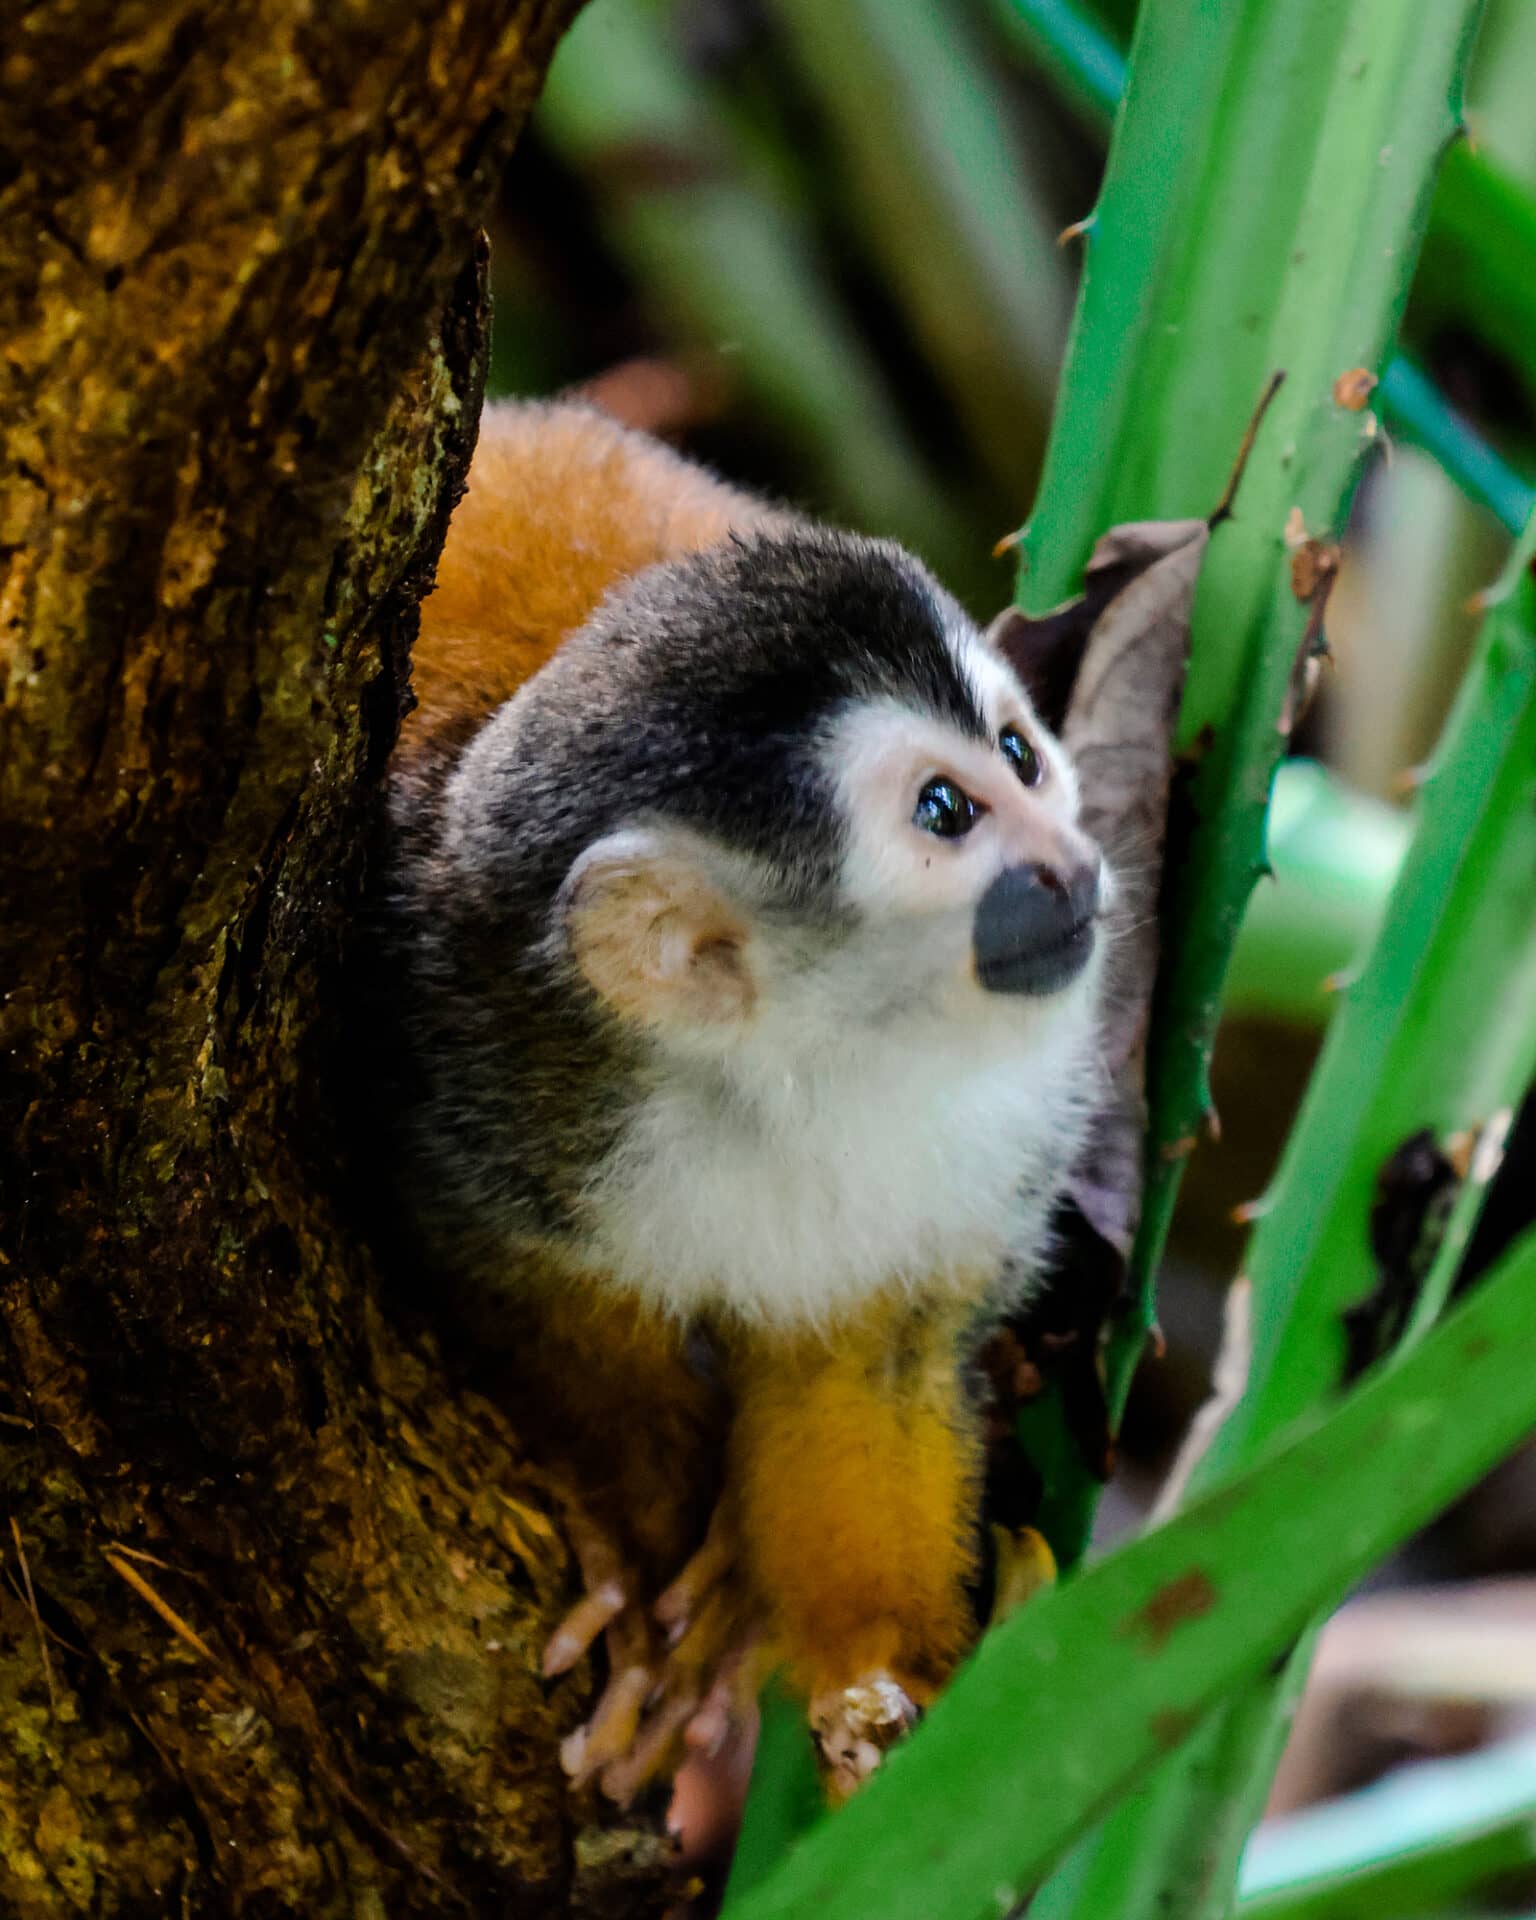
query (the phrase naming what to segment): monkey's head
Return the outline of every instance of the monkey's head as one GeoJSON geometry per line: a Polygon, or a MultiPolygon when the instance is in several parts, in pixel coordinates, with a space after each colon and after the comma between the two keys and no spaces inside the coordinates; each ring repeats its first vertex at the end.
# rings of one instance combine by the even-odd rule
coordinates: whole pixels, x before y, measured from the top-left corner
{"type": "Polygon", "coordinates": [[[1098,933],[1109,885],[1098,850],[1078,826],[1075,772],[1006,659],[913,558],[895,546],[806,526],[740,541],[647,571],[619,590],[469,745],[445,786],[419,914],[417,1058],[433,1091],[418,1139],[435,1164],[433,1202],[506,1234],[535,1231],[565,1239],[666,1298],[691,1303],[717,1297],[771,1312],[798,1265],[805,1287],[848,1296],[895,1272],[989,1260],[1014,1235],[1020,1190],[1059,1179],[1091,1095],[1098,933]]]}

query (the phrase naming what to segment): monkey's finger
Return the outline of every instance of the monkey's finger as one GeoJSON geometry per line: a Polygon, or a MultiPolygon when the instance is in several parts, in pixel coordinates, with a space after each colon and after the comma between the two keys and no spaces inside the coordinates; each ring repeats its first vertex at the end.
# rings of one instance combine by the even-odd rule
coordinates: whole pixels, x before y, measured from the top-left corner
{"type": "Polygon", "coordinates": [[[1055,1583],[1057,1568],[1051,1549],[1041,1532],[1031,1527],[1008,1529],[994,1524],[992,1531],[997,1570],[991,1620],[994,1624],[1008,1617],[1037,1593],[1055,1583]]]}
{"type": "Polygon", "coordinates": [[[709,1759],[719,1754],[734,1728],[744,1725],[749,1717],[769,1664],[762,1633],[754,1631],[740,1648],[725,1660],[703,1701],[684,1731],[685,1746],[709,1759]]]}
{"type": "Polygon", "coordinates": [[[672,1638],[668,1661],[669,1670],[698,1672],[716,1668],[742,1638],[743,1624],[735,1596],[718,1589],[704,1597],[695,1613],[683,1622],[677,1636],[672,1638]]]}
{"type": "Polygon", "coordinates": [[[569,1670],[628,1604],[628,1595],[620,1580],[611,1579],[587,1595],[572,1608],[546,1643],[542,1659],[542,1670],[545,1678],[552,1678],[569,1670]]]}
{"type": "Polygon", "coordinates": [[[595,1522],[579,1499],[563,1488],[558,1490],[566,1537],[581,1573],[584,1588],[590,1594],[614,1582],[630,1587],[636,1584],[635,1571],[612,1532],[595,1522]]]}
{"type": "Polygon", "coordinates": [[[631,1666],[618,1673],[605,1690],[590,1721],[562,1742],[561,1759],[566,1772],[576,1784],[584,1783],[634,1746],[644,1705],[656,1678],[649,1666],[631,1666]]]}
{"type": "Polygon", "coordinates": [[[646,1784],[670,1768],[680,1756],[684,1730],[700,1706],[697,1692],[690,1689],[655,1711],[630,1749],[602,1770],[600,1785],[605,1796],[620,1806],[627,1806],[646,1784]]]}
{"type": "Polygon", "coordinates": [[[729,1573],[736,1557],[735,1541],[722,1507],[717,1507],[702,1545],[658,1598],[653,1607],[654,1618],[667,1630],[669,1642],[676,1644],[687,1630],[691,1618],[701,1602],[729,1573]]]}

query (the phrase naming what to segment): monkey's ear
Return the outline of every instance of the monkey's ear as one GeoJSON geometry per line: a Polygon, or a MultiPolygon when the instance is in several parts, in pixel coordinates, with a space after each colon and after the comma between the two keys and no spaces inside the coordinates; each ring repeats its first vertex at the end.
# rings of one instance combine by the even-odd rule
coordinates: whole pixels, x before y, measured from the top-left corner
{"type": "Polygon", "coordinates": [[[591,988],[619,1014],[651,1024],[674,1026],[718,1026],[747,1015],[757,992],[746,955],[747,925],[691,852],[658,834],[635,830],[618,832],[594,844],[577,860],[564,887],[565,924],[573,958],[591,988]]]}

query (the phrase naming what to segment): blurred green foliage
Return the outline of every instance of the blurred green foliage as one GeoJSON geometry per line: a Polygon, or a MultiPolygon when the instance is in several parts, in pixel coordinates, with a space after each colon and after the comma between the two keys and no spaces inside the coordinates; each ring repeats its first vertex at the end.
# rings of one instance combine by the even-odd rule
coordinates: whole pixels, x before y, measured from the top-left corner
{"type": "MultiPolygon", "coordinates": [[[[1342,1311],[1371,1287],[1369,1219],[1382,1159],[1418,1128],[1441,1142],[1517,1100],[1532,1068],[1533,935],[1519,912],[1532,858],[1532,590],[1517,567],[1451,712],[1468,633],[1449,566],[1412,651],[1335,597],[1340,683],[1298,737],[1347,772],[1446,722],[1432,783],[1414,819],[1311,765],[1287,764],[1266,821],[1287,685],[1308,615],[1291,590],[1284,539],[1292,508],[1312,535],[1345,534],[1344,574],[1365,581],[1385,539],[1482,554],[1531,515],[1536,445],[1536,5],[1493,0],[1467,83],[1472,131],[1436,169],[1477,0],[1142,0],[1017,0],[593,0],[558,58],[544,103],[509,178],[496,258],[495,390],[536,393],[574,384],[756,486],[914,546],[985,617],[1012,592],[1012,565],[990,551],[1031,502],[1018,595],[1036,610],[1071,593],[1090,542],[1116,520],[1209,511],[1262,378],[1281,363],[1291,375],[1201,587],[1183,738],[1200,764],[1183,789],[1153,1056],[1152,1194],[1138,1254],[1138,1296],[1109,1349],[1114,1400],[1128,1387],[1179,1182],[1178,1147],[1199,1130],[1217,1011],[1315,1030],[1340,1002],[1321,983],[1374,947],[1336,1025],[1246,1267],[1254,1286],[1251,1393],[1196,1476],[1207,1491],[1174,1540],[1207,1540],[1216,1584],[1267,1553],[1222,1491],[1259,1501],[1293,1454],[1295,1419],[1353,1420],[1364,1401],[1338,1401],[1342,1311]],[[1399,484],[1393,439],[1424,448],[1475,507],[1399,484]],[[1361,413],[1334,401],[1331,379],[1356,366],[1384,376],[1361,413]]],[[[1176,1706],[1139,1688],[1094,1596],[1130,1597],[1170,1571],[1155,1534],[1104,1560],[999,1635],[877,1787],[775,1872],[811,1812],[793,1708],[771,1717],[737,1885],[743,1913],[824,1911],[835,1884],[841,1913],[981,1916],[1055,1867],[1038,1920],[1214,1920],[1234,1909],[1237,1853],[1277,1752],[1278,1613],[1227,1625],[1179,1724],[1159,1720],[1173,1759],[1063,1867],[1064,1846],[1154,1756],[1146,1715],[1176,1706]],[[1072,1650],[1071,1686],[1019,1680],[1053,1635],[1072,1650]],[[1124,1742],[1108,1772],[1072,1771],[1112,1719],[1124,1742]],[[1044,1759],[1015,1750],[1031,1727],[1044,1759]]],[[[1454,1832],[1405,1814],[1344,1899],[1336,1859],[1247,1898],[1256,1914],[1409,1913],[1470,1888],[1514,1847],[1515,1817],[1471,1810],[1454,1832]]],[[[1423,1506],[1418,1445],[1401,1436],[1353,1533],[1345,1481],[1319,1487],[1317,1563],[1275,1565],[1290,1635],[1423,1506]]],[[[1452,1284],[1487,1187],[1465,1181],[1412,1328],[1420,1332],[1452,1284]]],[[[1095,1494],[1058,1426],[1057,1540],[1069,1562],[1084,1544],[1095,1494]]],[[[1507,1398],[1468,1410],[1462,1471],[1515,1436],[1507,1398]]],[[[1364,1392],[1408,1395],[1419,1356],[1364,1392]]],[[[1506,1275],[1507,1337],[1529,1306],[1506,1275]]]]}

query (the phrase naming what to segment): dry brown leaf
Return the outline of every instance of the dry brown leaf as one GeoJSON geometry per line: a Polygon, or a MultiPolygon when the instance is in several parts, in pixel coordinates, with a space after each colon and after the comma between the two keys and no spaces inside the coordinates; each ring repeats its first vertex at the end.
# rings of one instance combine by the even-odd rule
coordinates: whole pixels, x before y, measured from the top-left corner
{"type": "Polygon", "coordinates": [[[1068,708],[1063,736],[1078,766],[1083,794],[1083,825],[1105,851],[1116,879],[1106,992],[1108,1014],[1100,1048],[1111,1077],[1112,1097],[1098,1117],[1090,1146],[1074,1177],[1071,1197],[1093,1229],[1127,1260],[1139,1217],[1142,1140],[1145,1125],[1144,1050],[1158,954],[1157,906],[1172,768],[1170,746],[1185,674],[1194,590],[1211,532],[1205,520],[1139,524],[1113,529],[1094,552],[1099,567],[1139,565],[1096,625],[1068,708]]]}
{"type": "Polygon", "coordinates": [[[1140,1210],[1145,1119],[1144,1052],[1158,952],[1156,911],[1172,769],[1171,740],[1185,674],[1193,594],[1212,528],[1206,520],[1128,523],[1106,533],[1093,550],[1081,598],[1034,620],[1012,608],[995,622],[991,632],[1075,757],[1082,790],[1082,824],[1104,850],[1115,886],[1106,960],[1105,1021],[1100,1047],[1110,1084],[1060,1208],[1058,1270],[1071,1274],[1071,1286],[1046,1289],[1019,1325],[1029,1355],[1057,1380],[1074,1436],[1094,1470],[1107,1474],[1110,1452],[1107,1411],[1098,1364],[1100,1324],[1122,1289],[1140,1210]]]}
{"type": "Polygon", "coordinates": [[[1308,537],[1291,552],[1290,573],[1292,590],[1298,601],[1308,605],[1320,592],[1330,589],[1340,564],[1340,549],[1338,543],[1308,537]]]}
{"type": "Polygon", "coordinates": [[[1349,411],[1362,411],[1366,406],[1372,392],[1378,383],[1377,376],[1364,367],[1356,367],[1342,372],[1333,383],[1332,396],[1336,404],[1349,411]]]}
{"type": "Polygon", "coordinates": [[[1110,1079],[1106,1098],[1066,1189],[1056,1270],[1071,1275],[1070,1287],[1049,1289],[1018,1325],[1030,1355],[1057,1375],[1072,1430],[1090,1463],[1108,1463],[1110,1439],[1098,1365],[1100,1322],[1123,1288],[1141,1207],[1145,1126],[1145,1047],[1159,952],[1157,911],[1173,768],[1172,740],[1186,671],[1193,599],[1212,531],[1226,517],[1262,414],[1280,383],[1277,375],[1251,423],[1228,490],[1209,519],[1125,523],[1109,530],[1093,549],[1080,598],[1035,619],[1011,608],[994,622],[991,633],[1075,757],[1082,791],[1082,824],[1104,850],[1114,881],[1101,1052],[1110,1079]]]}

